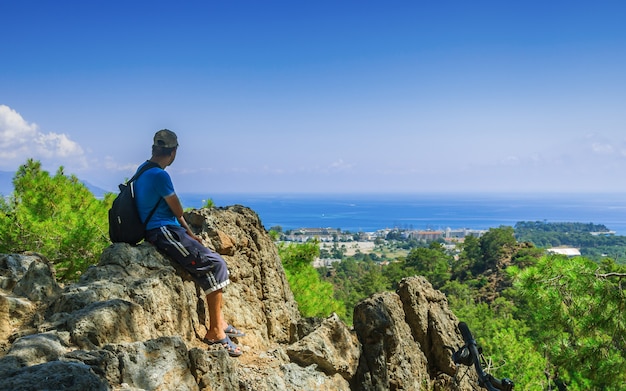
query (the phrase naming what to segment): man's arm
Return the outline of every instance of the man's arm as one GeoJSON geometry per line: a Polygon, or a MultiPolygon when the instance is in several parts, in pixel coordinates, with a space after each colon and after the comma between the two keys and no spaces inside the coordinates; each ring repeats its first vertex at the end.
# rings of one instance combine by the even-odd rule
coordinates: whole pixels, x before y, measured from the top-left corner
{"type": "Polygon", "coordinates": [[[181,225],[186,231],[189,236],[190,236],[195,240],[201,243],[201,239],[194,234],[189,227],[183,216],[184,211],[181,203],[176,193],[171,195],[164,198],[166,202],[181,225]]]}

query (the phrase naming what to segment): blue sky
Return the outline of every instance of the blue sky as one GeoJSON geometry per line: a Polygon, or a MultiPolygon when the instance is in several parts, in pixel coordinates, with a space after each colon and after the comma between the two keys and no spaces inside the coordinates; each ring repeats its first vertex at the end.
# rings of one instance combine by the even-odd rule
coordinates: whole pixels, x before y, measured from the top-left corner
{"type": "Polygon", "coordinates": [[[218,193],[357,192],[626,192],[626,2],[620,1],[220,1],[0,1],[0,32],[3,38],[0,65],[0,171],[14,171],[30,157],[38,159],[53,173],[62,164],[66,171],[110,191],[149,156],[153,133],[163,127],[178,132],[180,147],[176,162],[168,169],[179,192],[218,193]]]}

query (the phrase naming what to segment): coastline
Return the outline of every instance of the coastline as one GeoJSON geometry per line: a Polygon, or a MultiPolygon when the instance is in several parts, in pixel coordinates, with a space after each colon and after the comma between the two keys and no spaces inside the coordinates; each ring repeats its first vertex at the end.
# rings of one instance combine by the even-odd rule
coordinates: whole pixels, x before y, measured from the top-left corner
{"type": "Polygon", "coordinates": [[[296,194],[268,194],[218,193],[210,195],[184,193],[180,195],[184,207],[199,208],[210,198],[218,208],[238,204],[251,208],[256,212],[267,229],[278,225],[285,230],[304,228],[333,228],[353,232],[373,232],[380,229],[396,228],[425,230],[454,229],[477,229],[484,230],[501,226],[512,226],[521,221],[572,222],[602,224],[618,235],[626,234],[626,195],[614,193],[564,194],[486,194],[482,193],[452,194],[429,193],[417,194],[296,194]]]}

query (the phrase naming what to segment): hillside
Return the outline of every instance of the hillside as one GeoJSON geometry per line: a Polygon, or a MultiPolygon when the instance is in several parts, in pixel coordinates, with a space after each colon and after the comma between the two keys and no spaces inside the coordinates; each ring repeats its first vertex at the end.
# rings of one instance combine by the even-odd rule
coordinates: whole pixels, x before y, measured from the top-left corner
{"type": "Polygon", "coordinates": [[[134,247],[115,243],[104,251],[97,266],[89,268],[76,283],[61,286],[56,283],[53,269],[46,259],[36,254],[0,254],[0,376],[3,380],[0,390],[31,390],[44,384],[51,389],[78,390],[369,390],[401,389],[470,390],[474,379],[470,370],[458,383],[453,380],[456,369],[446,346],[460,346],[462,339],[457,327],[458,320],[449,309],[444,295],[437,291],[423,278],[411,277],[400,282],[398,291],[376,294],[361,302],[354,310],[354,330],[350,329],[335,316],[319,320],[301,319],[274,244],[254,212],[239,205],[227,208],[194,210],[185,216],[206,244],[224,256],[230,268],[232,284],[225,291],[224,311],[227,321],[246,331],[247,335],[237,341],[243,347],[244,355],[238,359],[229,358],[223,350],[216,351],[201,341],[206,332],[207,314],[204,296],[185,274],[147,243],[134,247]]]}

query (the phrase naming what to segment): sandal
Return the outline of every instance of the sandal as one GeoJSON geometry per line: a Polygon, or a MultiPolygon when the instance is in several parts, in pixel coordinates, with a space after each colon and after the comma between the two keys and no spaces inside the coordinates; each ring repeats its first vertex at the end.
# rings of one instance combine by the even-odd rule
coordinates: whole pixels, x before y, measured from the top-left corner
{"type": "Polygon", "coordinates": [[[223,331],[227,334],[226,335],[232,338],[243,337],[246,335],[245,333],[237,329],[233,326],[232,325],[228,325],[228,327],[223,331]]]}
{"type": "Polygon", "coordinates": [[[227,335],[224,339],[216,340],[215,341],[208,339],[204,339],[205,342],[210,345],[214,345],[218,344],[228,352],[231,357],[237,357],[241,356],[243,352],[241,351],[239,347],[232,342],[227,335]]]}

